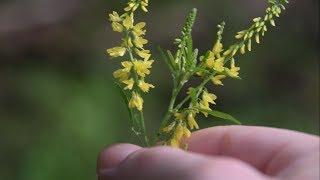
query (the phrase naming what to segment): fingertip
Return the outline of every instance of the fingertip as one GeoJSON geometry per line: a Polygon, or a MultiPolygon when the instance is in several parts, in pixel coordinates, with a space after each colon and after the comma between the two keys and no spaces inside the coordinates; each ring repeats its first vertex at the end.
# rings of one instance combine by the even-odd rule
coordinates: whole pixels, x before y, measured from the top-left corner
{"type": "Polygon", "coordinates": [[[114,168],[121,162],[130,154],[140,149],[141,149],[141,147],[131,144],[114,144],[116,145],[112,145],[105,149],[101,151],[98,157],[97,164],[97,173],[98,173],[105,170],[105,169],[109,169],[114,168]]]}

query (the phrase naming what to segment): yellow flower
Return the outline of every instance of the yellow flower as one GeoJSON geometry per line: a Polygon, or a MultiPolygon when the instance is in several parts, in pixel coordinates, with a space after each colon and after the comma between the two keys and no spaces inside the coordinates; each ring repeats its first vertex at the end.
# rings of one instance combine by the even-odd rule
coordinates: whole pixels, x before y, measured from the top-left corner
{"type": "Polygon", "coordinates": [[[124,56],[125,52],[126,54],[126,48],[122,47],[116,47],[108,49],[107,48],[107,53],[112,57],[117,57],[122,56],[120,57],[124,56]]]}
{"type": "Polygon", "coordinates": [[[138,84],[138,85],[143,92],[149,92],[150,88],[154,88],[154,85],[147,83],[141,80],[140,80],[138,84]]]}
{"type": "Polygon", "coordinates": [[[169,142],[169,143],[171,147],[179,148],[181,146],[182,140],[185,136],[187,138],[191,136],[191,132],[190,131],[185,125],[180,124],[179,123],[176,127],[172,137],[169,142]]]}
{"type": "Polygon", "coordinates": [[[184,126],[183,133],[184,131],[184,136],[188,138],[189,137],[191,136],[191,133],[189,129],[185,127],[184,126]]]}
{"type": "Polygon", "coordinates": [[[118,22],[122,21],[122,19],[117,12],[113,11],[113,13],[111,14],[109,14],[109,20],[113,22],[118,22]]]}
{"type": "Polygon", "coordinates": [[[170,146],[173,148],[180,148],[180,142],[175,139],[171,139],[170,142],[170,146]]]}
{"type": "Polygon", "coordinates": [[[199,126],[196,121],[194,117],[193,113],[189,113],[188,118],[187,116],[188,124],[191,130],[195,128],[198,129],[199,129],[199,126]]]}
{"type": "Polygon", "coordinates": [[[211,93],[209,93],[206,91],[204,91],[202,95],[202,99],[205,103],[206,102],[213,104],[217,104],[214,102],[217,98],[217,96],[211,93]]]}
{"type": "Polygon", "coordinates": [[[140,50],[136,48],[135,49],[136,54],[142,58],[146,61],[150,59],[149,58],[151,57],[150,51],[148,50],[140,50]]]}
{"type": "Polygon", "coordinates": [[[135,35],[134,41],[133,41],[136,46],[137,47],[141,49],[142,49],[144,45],[148,43],[148,40],[143,38],[144,37],[136,36],[135,35]]]}
{"type": "Polygon", "coordinates": [[[126,14],[126,16],[124,20],[123,21],[123,26],[128,30],[132,28],[133,28],[134,19],[133,18],[133,14],[130,15],[126,14]]]}
{"type": "Polygon", "coordinates": [[[113,76],[121,81],[125,81],[126,80],[130,77],[130,73],[132,66],[133,66],[131,62],[127,61],[124,61],[121,63],[124,68],[122,69],[120,69],[114,72],[113,75],[113,76]]]}
{"type": "Polygon", "coordinates": [[[230,69],[227,68],[225,69],[227,74],[231,77],[234,78],[239,78],[239,75],[240,67],[236,67],[235,65],[235,61],[233,58],[231,61],[230,69]]]}
{"type": "Polygon", "coordinates": [[[142,111],[143,107],[143,100],[139,94],[135,92],[134,93],[133,91],[132,96],[129,102],[129,107],[132,108],[136,108],[140,111],[142,111]]]}
{"type": "Polygon", "coordinates": [[[147,8],[148,4],[148,0],[142,0],[141,3],[141,8],[144,12],[148,12],[147,8]]]}
{"type": "Polygon", "coordinates": [[[116,22],[112,22],[111,26],[112,24],[112,29],[116,32],[122,32],[123,31],[123,27],[120,23],[116,22]]]}
{"type": "Polygon", "coordinates": [[[218,85],[223,85],[222,81],[221,80],[227,77],[224,75],[219,75],[215,76],[215,77],[211,79],[213,83],[213,84],[218,85]]]}
{"type": "MultiPolygon", "coordinates": [[[[211,111],[210,110],[212,109],[209,107],[209,103],[205,101],[201,100],[198,105],[200,109],[205,110],[211,111]]],[[[200,111],[205,115],[203,116],[208,117],[208,113],[204,111],[200,111]]]]}
{"type": "Polygon", "coordinates": [[[174,135],[174,139],[176,139],[179,143],[181,139],[184,135],[185,131],[184,132],[184,127],[180,124],[178,124],[175,130],[174,135]]]}
{"type": "Polygon", "coordinates": [[[138,75],[142,77],[146,77],[145,76],[150,74],[150,70],[148,70],[152,67],[152,63],[154,62],[153,60],[147,61],[137,60],[133,62],[134,66],[135,69],[138,75]]]}
{"type": "Polygon", "coordinates": [[[182,113],[175,113],[174,115],[176,120],[180,120],[181,121],[185,120],[185,115],[182,113]]]}
{"type": "Polygon", "coordinates": [[[132,90],[132,89],[134,85],[134,81],[132,77],[131,79],[122,81],[122,83],[123,83],[127,85],[124,89],[126,90],[127,89],[132,90]]]}
{"type": "Polygon", "coordinates": [[[126,80],[130,77],[130,73],[127,71],[123,69],[120,69],[116,71],[113,73],[113,76],[121,81],[125,81],[126,80]]]}
{"type": "Polygon", "coordinates": [[[128,61],[124,61],[120,63],[122,64],[121,65],[125,68],[123,69],[127,71],[127,72],[131,72],[130,71],[133,65],[132,62],[128,61]]]}
{"type": "Polygon", "coordinates": [[[128,11],[132,11],[130,10],[135,11],[139,6],[139,4],[134,1],[136,0],[131,0],[128,2],[128,6],[123,10],[128,11]]]}
{"type": "Polygon", "coordinates": [[[214,46],[213,49],[213,51],[212,51],[215,55],[219,55],[223,49],[223,46],[221,42],[219,41],[217,41],[214,46]]]}
{"type": "Polygon", "coordinates": [[[213,56],[212,58],[208,58],[206,61],[206,66],[211,69],[213,69],[215,64],[215,60],[213,56]]]}
{"type": "Polygon", "coordinates": [[[224,58],[220,58],[216,60],[215,60],[213,69],[218,72],[223,72],[224,70],[224,58]]]}
{"type": "Polygon", "coordinates": [[[143,0],[139,2],[136,2],[136,0],[131,0],[128,2],[128,6],[123,10],[128,11],[135,11],[141,4],[141,8],[144,12],[148,12],[147,8],[146,8],[148,5],[148,0],[143,0]]]}
{"type": "Polygon", "coordinates": [[[133,32],[134,32],[136,36],[140,36],[146,34],[144,33],[147,31],[142,29],[146,26],[146,23],[145,22],[141,22],[137,24],[133,27],[133,32]]]}

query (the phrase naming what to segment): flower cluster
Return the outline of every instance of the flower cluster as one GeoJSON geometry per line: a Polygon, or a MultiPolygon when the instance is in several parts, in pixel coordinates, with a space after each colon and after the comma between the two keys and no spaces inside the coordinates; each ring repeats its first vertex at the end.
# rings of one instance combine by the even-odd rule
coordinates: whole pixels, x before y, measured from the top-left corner
{"type": "MultiPolygon", "coordinates": [[[[236,66],[235,56],[240,52],[241,54],[245,54],[246,50],[251,51],[252,49],[252,38],[255,38],[256,43],[260,43],[261,36],[264,36],[267,29],[267,21],[273,26],[275,26],[275,22],[274,18],[279,16],[284,8],[284,3],[288,3],[287,0],[269,0],[269,6],[266,10],[266,15],[263,17],[253,18],[253,25],[246,30],[238,32],[235,37],[240,40],[225,50],[223,49],[222,36],[224,30],[225,24],[224,22],[218,25],[217,40],[214,45],[212,50],[207,51],[207,53],[199,58],[199,60],[196,59],[197,54],[197,50],[189,49],[192,48],[192,42],[190,42],[191,34],[191,30],[195,17],[193,12],[188,16],[186,24],[182,32],[182,37],[175,40],[179,49],[176,56],[172,57],[171,52],[168,52],[168,59],[174,59],[171,64],[187,61],[191,58],[195,62],[191,68],[186,65],[189,63],[181,63],[186,64],[178,74],[184,78],[180,79],[180,82],[175,82],[175,84],[185,84],[193,75],[197,75],[202,79],[202,83],[197,87],[189,89],[187,97],[178,105],[168,110],[169,114],[165,120],[166,124],[161,130],[163,144],[181,148],[185,146],[183,139],[189,137],[191,130],[199,128],[195,117],[201,112],[206,118],[210,113],[210,115],[232,121],[237,122],[232,116],[224,113],[212,110],[211,106],[216,104],[217,95],[209,92],[209,90],[205,87],[209,81],[215,86],[223,86],[223,80],[228,77],[238,79],[240,79],[239,75],[240,67],[236,66]],[[196,56],[188,56],[189,51],[195,55],[196,56]],[[185,105],[188,100],[190,100],[189,104],[185,105]],[[180,49],[186,49],[185,51],[180,49]],[[173,116],[173,119],[169,118],[173,116]]],[[[181,89],[178,85],[177,90],[181,89]]]]}
{"type": "MultiPolygon", "coordinates": [[[[213,107],[216,103],[218,97],[206,86],[223,86],[223,81],[228,78],[240,79],[239,73],[240,69],[236,64],[237,56],[252,50],[252,38],[259,45],[262,36],[264,36],[268,29],[268,23],[275,27],[275,18],[280,16],[281,12],[285,9],[284,4],[289,2],[286,0],[267,0],[269,5],[264,16],[253,19],[253,23],[248,29],[238,32],[235,37],[237,41],[226,49],[222,41],[222,37],[225,26],[224,22],[218,25],[217,39],[214,44],[212,49],[207,51],[204,55],[200,56],[198,49],[193,49],[192,29],[195,22],[197,10],[193,8],[187,17],[180,36],[173,41],[177,45],[177,49],[175,53],[168,50],[165,53],[160,47],[160,51],[168,67],[173,78],[173,86],[172,93],[169,105],[158,132],[156,142],[179,148],[188,147],[185,143],[184,139],[190,137],[193,130],[200,129],[196,119],[200,115],[207,117],[212,116],[240,124],[235,118],[228,114],[218,111],[213,107]],[[190,87],[185,98],[178,102],[177,97],[188,82],[193,77],[199,78],[201,83],[194,87],[190,87]]],[[[115,71],[113,75],[117,80],[122,92],[123,97],[129,108],[128,109],[133,126],[132,130],[146,147],[150,145],[146,131],[143,113],[144,101],[142,97],[142,93],[147,93],[155,86],[146,82],[146,78],[150,73],[154,60],[150,60],[151,56],[150,50],[144,48],[148,41],[145,37],[146,32],[145,28],[146,22],[135,22],[135,14],[139,8],[144,12],[148,12],[149,0],[128,0],[127,7],[124,8],[124,13],[120,14],[114,11],[108,16],[113,30],[123,35],[122,42],[117,46],[106,50],[111,58],[122,57],[121,68],[115,71]]]]}
{"type": "Polygon", "coordinates": [[[113,58],[126,56],[127,60],[121,62],[122,68],[114,72],[113,76],[120,81],[123,85],[124,90],[127,90],[131,92],[131,97],[128,103],[128,106],[133,109],[137,109],[138,111],[142,111],[143,107],[143,100],[141,96],[142,93],[146,93],[155,86],[144,81],[146,76],[150,74],[150,69],[154,61],[149,59],[151,58],[150,50],[145,49],[144,47],[148,42],[148,40],[144,38],[146,31],[145,29],[146,23],[144,22],[135,23],[134,17],[136,10],[140,7],[145,12],[147,12],[148,0],[130,0],[127,7],[124,9],[125,13],[121,15],[114,11],[112,14],[109,14],[109,19],[111,23],[112,29],[116,32],[122,33],[124,36],[121,45],[113,48],[107,49],[109,56],[113,58]]]}

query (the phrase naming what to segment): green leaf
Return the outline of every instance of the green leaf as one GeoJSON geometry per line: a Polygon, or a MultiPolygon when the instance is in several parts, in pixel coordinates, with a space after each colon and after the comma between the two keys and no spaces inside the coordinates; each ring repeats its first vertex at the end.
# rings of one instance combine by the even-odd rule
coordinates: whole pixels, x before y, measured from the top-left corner
{"type": "Polygon", "coordinates": [[[170,56],[170,53],[169,56],[170,57],[166,56],[166,55],[161,47],[158,47],[158,51],[159,50],[161,55],[168,67],[171,73],[175,74],[174,67],[172,63],[173,62],[170,56]]]}
{"type": "Polygon", "coordinates": [[[128,107],[129,101],[128,95],[126,93],[118,82],[114,82],[115,85],[119,91],[120,94],[123,101],[124,102],[129,114],[130,120],[132,123],[133,126],[135,123],[135,118],[131,109],[128,107]]]}
{"type": "Polygon", "coordinates": [[[218,111],[212,110],[213,111],[208,110],[200,109],[201,112],[205,112],[212,116],[222,119],[233,122],[234,123],[240,125],[241,123],[241,122],[237,120],[237,119],[230,115],[226,113],[218,111]]]}

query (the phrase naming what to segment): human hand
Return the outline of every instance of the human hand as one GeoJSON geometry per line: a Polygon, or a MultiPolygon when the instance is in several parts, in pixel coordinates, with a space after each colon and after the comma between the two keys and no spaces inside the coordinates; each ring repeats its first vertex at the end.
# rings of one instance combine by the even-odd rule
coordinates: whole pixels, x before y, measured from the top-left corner
{"type": "Polygon", "coordinates": [[[199,180],[268,180],[272,179],[295,180],[319,180],[319,154],[320,144],[319,137],[314,136],[292,131],[286,130],[262,127],[232,126],[225,126],[223,127],[215,127],[202,130],[195,132],[188,141],[189,147],[188,152],[182,150],[165,147],[143,148],[134,145],[126,144],[113,145],[99,154],[97,171],[99,180],[199,180]]]}

